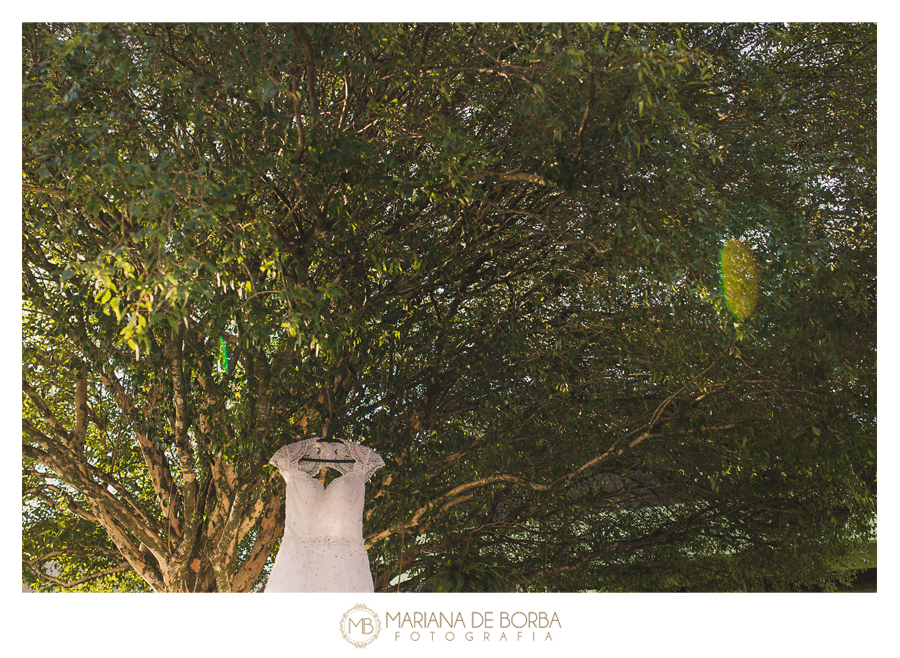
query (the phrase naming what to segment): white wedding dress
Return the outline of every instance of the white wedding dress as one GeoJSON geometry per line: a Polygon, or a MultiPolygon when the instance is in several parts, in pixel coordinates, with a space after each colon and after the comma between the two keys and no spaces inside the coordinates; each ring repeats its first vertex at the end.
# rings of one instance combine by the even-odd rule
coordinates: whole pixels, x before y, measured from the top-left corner
{"type": "Polygon", "coordinates": [[[269,461],[279,470],[287,485],[285,531],[274,565],[265,588],[265,593],[288,592],[374,592],[373,581],[362,535],[362,516],[365,498],[365,483],[375,471],[384,465],[382,458],[371,449],[354,442],[342,441],[338,443],[319,442],[314,438],[283,446],[269,461]],[[327,466],[343,473],[326,488],[314,477],[320,469],[327,466]],[[329,460],[354,460],[348,463],[300,461],[304,457],[329,460]]]}

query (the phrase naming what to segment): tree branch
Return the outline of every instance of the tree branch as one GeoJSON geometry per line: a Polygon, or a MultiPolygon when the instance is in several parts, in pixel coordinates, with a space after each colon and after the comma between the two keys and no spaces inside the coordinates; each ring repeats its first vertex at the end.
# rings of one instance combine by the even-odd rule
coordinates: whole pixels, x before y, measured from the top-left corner
{"type": "Polygon", "coordinates": [[[66,197],[68,196],[68,192],[64,189],[58,188],[40,188],[26,185],[22,185],[22,191],[27,192],[49,194],[66,197]]]}
{"type": "Polygon", "coordinates": [[[62,439],[66,445],[72,445],[72,436],[62,425],[50,409],[44,400],[40,397],[27,380],[23,377],[22,382],[23,391],[42,414],[55,433],[62,439]]]}
{"type": "Polygon", "coordinates": [[[184,381],[183,362],[183,329],[180,325],[177,330],[173,331],[173,341],[164,348],[169,362],[170,376],[173,387],[173,400],[175,408],[175,422],[174,431],[176,448],[178,453],[183,484],[184,515],[185,519],[193,519],[197,512],[197,504],[199,489],[195,467],[195,458],[187,435],[187,431],[190,424],[190,417],[187,405],[187,393],[184,381]]]}
{"type": "MultiPolygon", "coordinates": [[[[237,591],[246,592],[255,584],[271,552],[284,530],[284,513],[283,492],[278,491],[270,500],[260,521],[260,525],[256,539],[248,557],[238,570],[234,578],[234,586],[237,591]]],[[[279,479],[279,475],[272,474],[279,479]]]]}
{"type": "Polygon", "coordinates": [[[82,366],[79,373],[79,377],[75,386],[75,396],[74,400],[75,408],[75,422],[73,430],[73,437],[72,446],[76,453],[81,454],[84,452],[85,441],[87,432],[87,376],[86,369],[82,366]]]}
{"type": "Polygon", "coordinates": [[[102,571],[74,581],[65,581],[45,573],[40,569],[33,569],[32,572],[40,578],[63,588],[69,589],[100,578],[113,574],[127,572],[132,570],[131,566],[126,564],[122,566],[102,571]]]}

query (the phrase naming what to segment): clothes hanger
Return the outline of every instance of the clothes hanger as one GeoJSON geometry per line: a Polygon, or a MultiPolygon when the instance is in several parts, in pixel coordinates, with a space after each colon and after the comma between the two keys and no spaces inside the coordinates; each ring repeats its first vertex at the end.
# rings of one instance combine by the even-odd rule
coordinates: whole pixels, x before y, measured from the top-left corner
{"type": "MultiPolygon", "coordinates": [[[[317,462],[324,463],[355,463],[356,459],[322,459],[303,456],[299,461],[317,462]]],[[[318,438],[317,443],[346,443],[344,440],[326,437],[318,438]]]]}

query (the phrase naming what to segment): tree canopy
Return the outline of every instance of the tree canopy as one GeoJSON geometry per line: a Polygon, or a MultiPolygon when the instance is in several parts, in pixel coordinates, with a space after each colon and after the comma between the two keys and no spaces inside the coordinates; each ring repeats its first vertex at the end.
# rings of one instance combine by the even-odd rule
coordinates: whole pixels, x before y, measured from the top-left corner
{"type": "Polygon", "coordinates": [[[870,24],[513,25],[509,24],[24,24],[23,40],[23,578],[37,590],[252,591],[263,584],[284,527],[284,484],[268,460],[282,444],[327,433],[363,442],[383,455],[386,465],[369,484],[363,528],[377,590],[647,591],[788,589],[833,583],[868,539],[875,510],[876,204],[876,29],[870,24]]]}

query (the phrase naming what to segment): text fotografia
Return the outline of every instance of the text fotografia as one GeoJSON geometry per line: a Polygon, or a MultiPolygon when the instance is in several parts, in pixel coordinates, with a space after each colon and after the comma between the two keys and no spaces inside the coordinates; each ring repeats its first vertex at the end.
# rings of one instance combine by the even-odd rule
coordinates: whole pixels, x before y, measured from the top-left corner
{"type": "Polygon", "coordinates": [[[394,629],[394,640],[406,639],[413,641],[453,641],[458,639],[466,641],[552,641],[551,629],[562,627],[557,613],[537,612],[502,612],[498,613],[492,612],[472,612],[468,619],[460,612],[454,613],[424,612],[386,613],[385,630],[394,629]]]}

